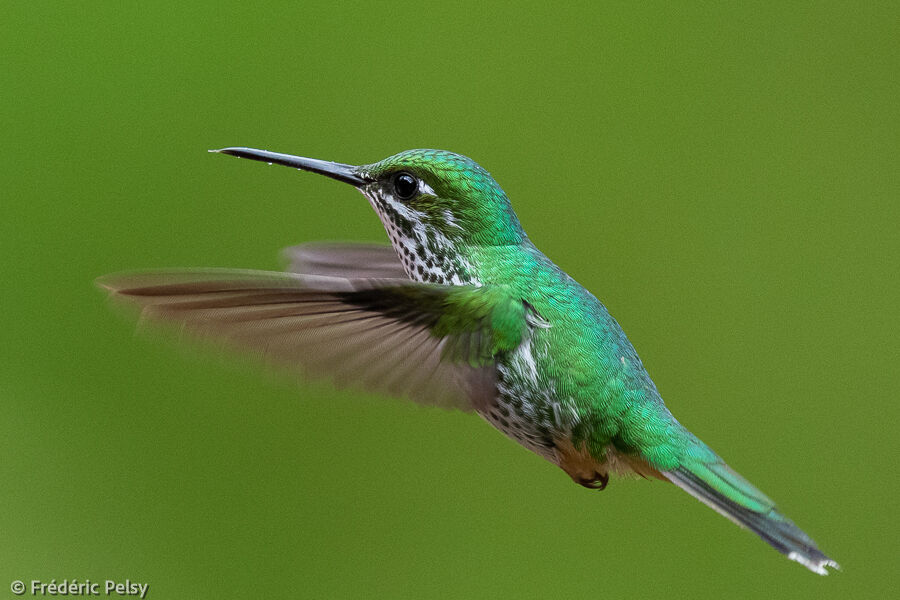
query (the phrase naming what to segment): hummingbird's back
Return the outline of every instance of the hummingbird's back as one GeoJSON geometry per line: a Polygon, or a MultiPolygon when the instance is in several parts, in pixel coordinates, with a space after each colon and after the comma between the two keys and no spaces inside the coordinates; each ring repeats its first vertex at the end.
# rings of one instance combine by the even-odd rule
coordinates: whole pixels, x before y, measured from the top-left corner
{"type": "MultiPolygon", "coordinates": [[[[498,360],[498,415],[487,413],[486,418],[505,433],[543,456],[559,454],[559,439],[576,448],[585,446],[599,463],[617,460],[609,451],[617,445],[637,446],[644,431],[628,431],[629,415],[639,413],[643,422],[654,421],[662,429],[672,426],[674,419],[666,408],[637,354],[619,325],[599,300],[558,267],[526,238],[520,246],[483,247],[470,249],[475,276],[480,283],[507,286],[533,309],[534,325],[525,343],[509,355],[498,360]],[[515,420],[504,417],[507,411],[515,420]]],[[[616,462],[613,466],[631,470],[627,463],[616,462]]]]}

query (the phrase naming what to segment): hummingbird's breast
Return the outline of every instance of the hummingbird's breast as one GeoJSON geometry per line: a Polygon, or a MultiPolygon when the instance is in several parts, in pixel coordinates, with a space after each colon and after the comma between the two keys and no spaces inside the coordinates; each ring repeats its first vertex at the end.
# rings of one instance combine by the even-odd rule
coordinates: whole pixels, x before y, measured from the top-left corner
{"type": "MultiPolygon", "coordinates": [[[[497,357],[497,382],[494,402],[478,408],[478,413],[494,427],[526,448],[555,463],[559,462],[556,440],[569,438],[578,415],[571,403],[558,396],[554,379],[546,375],[544,367],[551,358],[551,338],[547,335],[546,324],[534,322],[524,342],[510,354],[497,357]]],[[[495,248],[468,247],[450,239],[439,229],[429,226],[425,215],[385,194],[365,194],[380,219],[407,275],[414,281],[450,285],[476,285],[493,284],[529,287],[528,275],[515,263],[524,255],[519,247],[495,248]]],[[[446,215],[445,224],[453,225],[452,215],[446,215]]]]}

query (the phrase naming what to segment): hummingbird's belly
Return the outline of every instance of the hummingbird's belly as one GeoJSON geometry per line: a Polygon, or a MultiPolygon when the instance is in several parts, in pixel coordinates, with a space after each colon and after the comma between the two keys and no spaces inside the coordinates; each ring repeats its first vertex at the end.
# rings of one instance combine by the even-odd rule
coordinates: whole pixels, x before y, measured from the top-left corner
{"type": "Polygon", "coordinates": [[[540,378],[537,365],[542,355],[541,347],[535,348],[530,338],[510,355],[498,363],[497,395],[494,404],[478,411],[481,416],[497,429],[526,448],[553,462],[557,462],[556,440],[568,438],[577,415],[573,409],[557,397],[554,382],[540,378]]]}

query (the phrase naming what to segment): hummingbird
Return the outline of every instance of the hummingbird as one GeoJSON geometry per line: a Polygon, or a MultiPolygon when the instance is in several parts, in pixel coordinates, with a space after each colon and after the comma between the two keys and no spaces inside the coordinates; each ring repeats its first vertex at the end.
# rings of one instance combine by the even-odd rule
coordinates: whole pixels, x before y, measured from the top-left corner
{"type": "Polygon", "coordinates": [[[407,398],[422,404],[475,412],[500,432],[562,469],[576,484],[599,491],[607,487],[611,476],[635,475],[670,482],[743,528],[749,529],[782,554],[823,576],[839,565],[819,549],[813,540],[777,509],[775,504],[672,416],[624,331],[599,300],[556,265],[529,240],[504,191],[486,170],[467,157],[443,150],[411,149],[368,165],[356,166],[243,147],[231,147],[210,151],[320,174],[353,186],[365,196],[387,232],[391,244],[311,243],[287,249],[290,266],[285,272],[229,269],[182,269],[108,275],[97,280],[114,297],[141,307],[142,319],[173,322],[187,332],[260,354],[268,362],[384,395],[407,398]]]}

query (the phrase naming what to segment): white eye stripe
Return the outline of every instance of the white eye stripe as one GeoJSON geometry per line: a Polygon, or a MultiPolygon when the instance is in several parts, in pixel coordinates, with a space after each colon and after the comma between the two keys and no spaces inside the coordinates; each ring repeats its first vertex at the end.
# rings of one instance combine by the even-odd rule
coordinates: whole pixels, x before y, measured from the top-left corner
{"type": "Polygon", "coordinates": [[[418,178],[419,184],[419,193],[434,196],[436,197],[437,195],[431,186],[427,184],[424,180],[418,178]]]}
{"type": "Polygon", "coordinates": [[[414,224],[422,223],[425,218],[425,214],[408,206],[403,202],[397,199],[391,194],[385,194],[383,197],[387,204],[396,212],[407,221],[414,224]]]}

